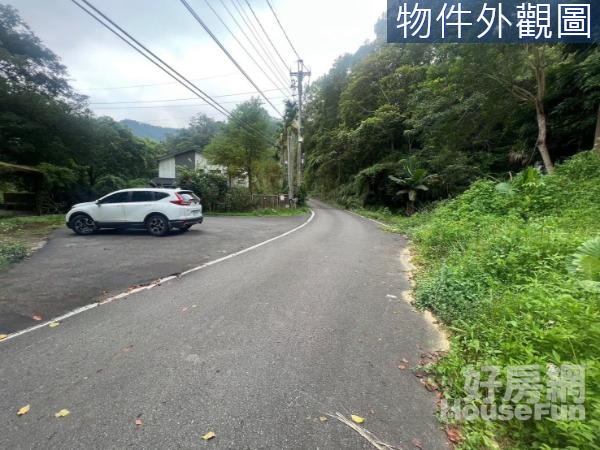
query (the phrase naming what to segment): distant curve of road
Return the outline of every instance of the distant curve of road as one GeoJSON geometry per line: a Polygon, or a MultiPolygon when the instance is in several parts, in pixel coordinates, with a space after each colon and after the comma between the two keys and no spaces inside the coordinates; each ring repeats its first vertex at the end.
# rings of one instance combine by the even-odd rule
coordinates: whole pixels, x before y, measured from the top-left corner
{"type": "Polygon", "coordinates": [[[430,324],[399,298],[409,286],[398,257],[406,243],[402,237],[380,231],[375,224],[314,201],[315,219],[307,227],[272,243],[151,290],[73,317],[54,328],[44,328],[0,344],[0,448],[80,449],[93,448],[332,449],[367,449],[373,446],[347,426],[332,419],[322,422],[319,417],[337,412],[364,416],[364,426],[384,442],[406,449],[414,448],[413,439],[418,439],[424,449],[448,449],[446,438],[435,418],[435,399],[409,371],[397,368],[404,357],[414,365],[422,352],[434,350],[438,337],[430,324]],[[30,403],[30,413],[17,418],[17,409],[30,403]],[[206,443],[200,437],[211,430],[217,437],[206,443]],[[65,408],[71,412],[66,418],[54,418],[54,414],[65,408]]]}

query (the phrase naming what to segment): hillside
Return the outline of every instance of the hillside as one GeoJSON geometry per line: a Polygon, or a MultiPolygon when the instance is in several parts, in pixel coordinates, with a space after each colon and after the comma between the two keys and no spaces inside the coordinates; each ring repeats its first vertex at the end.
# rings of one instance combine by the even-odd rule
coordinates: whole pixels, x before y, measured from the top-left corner
{"type": "MultiPolygon", "coordinates": [[[[506,368],[510,366],[535,366],[541,368],[542,398],[546,399],[551,385],[549,365],[575,364],[586,368],[585,421],[520,420],[491,422],[480,419],[462,423],[463,449],[495,448],[493,442],[501,442],[501,448],[519,448],[538,449],[563,448],[599,449],[600,439],[600,359],[598,349],[600,336],[600,158],[596,153],[580,153],[559,167],[553,175],[543,175],[533,169],[526,170],[508,183],[497,184],[488,180],[480,180],[458,198],[444,202],[432,210],[419,213],[409,218],[393,215],[386,210],[365,212],[368,216],[388,222],[396,231],[408,234],[413,240],[418,266],[416,305],[432,310],[453,332],[452,350],[436,367],[437,380],[445,399],[464,399],[467,395],[465,369],[470,364],[478,370],[485,366],[503,368],[498,380],[506,380],[506,368]]],[[[493,398],[493,405],[506,405],[501,388],[493,398]]],[[[563,404],[574,405],[578,400],[569,396],[563,404]]]]}
{"type": "Polygon", "coordinates": [[[176,134],[181,130],[180,129],[160,127],[128,119],[120,121],[120,123],[129,129],[136,136],[142,138],[146,138],[161,142],[165,140],[168,135],[176,134]]]}

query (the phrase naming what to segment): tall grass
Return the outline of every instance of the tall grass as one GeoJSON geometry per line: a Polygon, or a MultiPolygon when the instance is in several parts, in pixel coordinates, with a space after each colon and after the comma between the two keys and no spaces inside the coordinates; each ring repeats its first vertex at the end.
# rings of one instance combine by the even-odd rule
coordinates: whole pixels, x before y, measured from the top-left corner
{"type": "MultiPolygon", "coordinates": [[[[600,293],[587,290],[567,269],[567,260],[584,243],[600,235],[600,157],[592,153],[582,153],[558,167],[554,175],[543,176],[532,170],[525,171],[510,183],[498,185],[488,181],[477,182],[464,195],[440,205],[432,211],[407,219],[376,213],[397,229],[410,235],[416,247],[419,270],[416,294],[416,304],[433,311],[454,330],[452,350],[435,368],[447,398],[464,399],[465,367],[539,365],[542,369],[542,385],[546,380],[545,369],[548,364],[577,364],[586,366],[586,420],[581,422],[524,421],[492,422],[463,422],[465,440],[462,447],[471,449],[492,448],[499,444],[503,448],[534,449],[566,448],[600,449],[600,293]]],[[[503,392],[498,392],[494,402],[501,405],[503,392]]]]}

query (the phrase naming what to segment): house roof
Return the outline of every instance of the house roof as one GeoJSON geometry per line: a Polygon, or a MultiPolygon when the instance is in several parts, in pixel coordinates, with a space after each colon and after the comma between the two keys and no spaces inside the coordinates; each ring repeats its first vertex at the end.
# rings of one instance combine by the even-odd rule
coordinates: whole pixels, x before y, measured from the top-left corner
{"type": "Polygon", "coordinates": [[[187,151],[182,151],[174,153],[169,154],[159,158],[158,161],[162,161],[177,157],[178,156],[190,153],[194,153],[201,154],[201,151],[197,150],[185,150],[187,151]]]}

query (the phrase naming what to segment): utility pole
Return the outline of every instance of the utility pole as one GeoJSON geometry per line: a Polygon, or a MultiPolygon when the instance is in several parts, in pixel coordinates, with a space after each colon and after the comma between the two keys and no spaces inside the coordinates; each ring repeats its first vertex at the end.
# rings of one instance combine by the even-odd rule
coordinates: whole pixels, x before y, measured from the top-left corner
{"type": "Polygon", "coordinates": [[[302,59],[298,59],[298,71],[290,73],[292,77],[297,79],[298,99],[298,143],[297,156],[298,160],[297,162],[298,176],[297,178],[298,188],[302,185],[303,179],[304,157],[302,150],[302,145],[304,141],[303,132],[303,109],[304,77],[311,75],[311,71],[307,70],[302,59]]]}
{"type": "Polygon", "coordinates": [[[287,162],[288,184],[288,199],[291,205],[295,195],[294,188],[294,179],[292,151],[292,133],[293,127],[290,125],[287,130],[287,162]]]}

